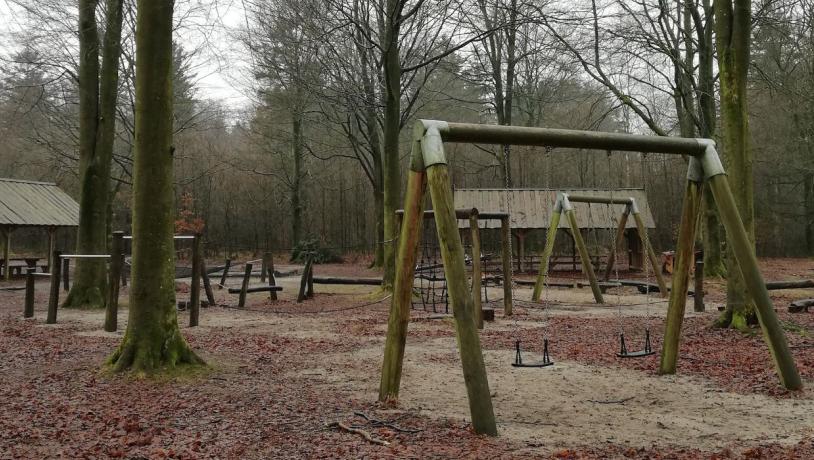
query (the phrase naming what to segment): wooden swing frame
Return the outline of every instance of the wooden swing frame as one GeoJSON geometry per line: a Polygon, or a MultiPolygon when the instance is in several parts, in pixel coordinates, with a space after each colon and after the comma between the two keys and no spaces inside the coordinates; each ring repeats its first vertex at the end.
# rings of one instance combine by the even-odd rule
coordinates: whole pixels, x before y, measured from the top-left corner
{"type": "Polygon", "coordinates": [[[661,374],[675,374],[680,333],[684,315],[697,225],[701,210],[703,184],[708,183],[750,296],[755,305],[762,330],[782,386],[791,390],[801,389],[802,382],[759,269],[756,256],[739,214],[713,140],[555,129],[456,123],[420,119],[414,126],[410,167],[405,195],[404,218],[398,245],[396,269],[381,376],[379,401],[397,401],[399,392],[410,311],[414,270],[419,244],[425,193],[429,191],[435,213],[435,219],[455,322],[457,339],[474,432],[497,436],[496,422],[478,332],[473,316],[473,299],[466,277],[463,247],[457,225],[451,185],[444,149],[445,142],[538,146],[685,155],[690,158],[677,249],[677,262],[666,321],[660,367],[661,374]]]}
{"type": "Polygon", "coordinates": [[[646,252],[650,264],[655,274],[661,296],[666,298],[668,294],[668,288],[659,267],[655,252],[648,238],[645,237],[647,230],[645,226],[635,199],[631,197],[619,198],[605,195],[591,196],[559,193],[555,202],[545,246],[541,258],[541,265],[532,296],[532,301],[539,302],[549,267],[549,260],[553,251],[561,215],[565,214],[569,224],[574,242],[578,250],[583,272],[587,277],[591,287],[594,298],[597,304],[603,304],[604,300],[602,291],[592,265],[588,250],[582,237],[576,218],[576,212],[571,203],[605,204],[610,205],[625,205],[616,230],[616,236],[612,244],[610,254],[604,276],[604,281],[608,281],[616,262],[616,253],[613,249],[622,243],[629,216],[632,215],[636,224],[638,235],[646,252]]]}

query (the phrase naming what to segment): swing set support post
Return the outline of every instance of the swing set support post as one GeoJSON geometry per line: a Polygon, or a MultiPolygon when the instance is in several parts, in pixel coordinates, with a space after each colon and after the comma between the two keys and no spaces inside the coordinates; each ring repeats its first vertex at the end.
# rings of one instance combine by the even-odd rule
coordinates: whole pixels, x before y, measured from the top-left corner
{"type": "Polygon", "coordinates": [[[482,286],[481,242],[478,221],[478,213],[475,208],[469,218],[472,246],[472,292],[474,303],[474,318],[477,325],[478,329],[484,329],[484,324],[482,305],[482,296],[481,292],[482,286]]]}
{"type": "Polygon", "coordinates": [[[510,217],[507,215],[501,219],[501,236],[502,258],[503,283],[504,297],[504,315],[508,317],[513,314],[512,287],[512,271],[511,267],[512,261],[512,257],[510,241],[511,236],[510,217]]]}
{"type": "Polygon", "coordinates": [[[544,287],[549,268],[549,261],[553,251],[558,230],[561,214],[561,207],[558,199],[552,214],[550,224],[547,233],[545,246],[542,254],[538,277],[535,284],[532,296],[532,301],[536,302],[540,301],[541,294],[544,287]]]}
{"type": "Polygon", "coordinates": [[[632,214],[634,218],[642,245],[643,245],[648,256],[650,264],[657,281],[660,291],[660,296],[667,299],[668,293],[668,288],[662,273],[654,250],[647,233],[647,230],[635,201],[631,199],[632,214]]]}
{"type": "Polygon", "coordinates": [[[632,206],[628,205],[625,209],[620,218],[615,238],[612,243],[614,245],[609,253],[608,260],[604,276],[605,281],[609,280],[614,268],[616,262],[617,248],[622,244],[629,214],[632,206]]]}
{"type": "Polygon", "coordinates": [[[573,239],[577,247],[580,257],[582,266],[582,270],[588,279],[595,299],[596,303],[601,304],[605,302],[595,274],[590,256],[581,234],[576,218],[574,209],[569,200],[567,195],[561,194],[559,198],[561,208],[564,212],[571,228],[573,239]]]}

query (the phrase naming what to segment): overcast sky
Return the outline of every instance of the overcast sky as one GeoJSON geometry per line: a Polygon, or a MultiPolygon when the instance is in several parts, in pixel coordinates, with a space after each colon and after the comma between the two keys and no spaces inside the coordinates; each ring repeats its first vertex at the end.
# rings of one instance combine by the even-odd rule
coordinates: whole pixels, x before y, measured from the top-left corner
{"type": "MultiPolygon", "coordinates": [[[[190,50],[200,48],[201,52],[194,59],[194,71],[197,75],[198,97],[219,100],[231,107],[238,108],[248,105],[250,100],[245,96],[246,89],[239,83],[243,77],[241,70],[248,63],[242,58],[243,53],[234,45],[235,41],[229,34],[230,30],[240,26],[245,20],[244,13],[239,0],[220,0],[212,2],[196,16],[190,19],[191,24],[179,30],[177,38],[185,49],[190,50]]],[[[24,31],[25,22],[24,17],[17,7],[12,5],[6,0],[0,0],[0,54],[6,55],[10,47],[15,45],[12,39],[13,35],[24,31]]],[[[207,2],[193,1],[199,5],[207,2]]]]}

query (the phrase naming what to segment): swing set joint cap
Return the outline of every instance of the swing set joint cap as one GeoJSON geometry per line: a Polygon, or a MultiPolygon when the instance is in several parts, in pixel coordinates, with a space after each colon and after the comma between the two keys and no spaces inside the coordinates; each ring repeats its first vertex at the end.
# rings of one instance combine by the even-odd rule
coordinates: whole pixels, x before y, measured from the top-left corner
{"type": "Polygon", "coordinates": [[[630,196],[628,206],[632,214],[639,214],[640,212],[635,199],[631,197],[630,196]]]}
{"type": "Polygon", "coordinates": [[[574,209],[568,197],[568,193],[560,193],[555,206],[555,211],[562,213],[563,212],[567,212],[574,209]]]}
{"type": "Polygon", "coordinates": [[[709,179],[715,176],[726,174],[719,155],[716,149],[715,141],[711,139],[698,138],[696,140],[703,149],[703,152],[699,155],[691,157],[689,164],[687,177],[689,181],[698,182],[709,179]]]}
{"type": "Polygon", "coordinates": [[[418,122],[422,125],[424,132],[418,141],[420,144],[424,169],[437,164],[442,164],[446,165],[447,161],[444,152],[443,145],[442,132],[449,128],[446,122],[426,120],[421,120],[418,122]]]}

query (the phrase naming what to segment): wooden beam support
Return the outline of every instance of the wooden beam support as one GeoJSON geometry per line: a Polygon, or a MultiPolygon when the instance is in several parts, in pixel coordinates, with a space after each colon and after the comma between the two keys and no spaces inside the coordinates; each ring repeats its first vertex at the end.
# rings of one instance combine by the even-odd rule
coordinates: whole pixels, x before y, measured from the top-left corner
{"type": "Polygon", "coordinates": [[[539,302],[541,295],[548,274],[550,258],[553,252],[561,215],[560,209],[556,208],[552,211],[550,224],[547,232],[545,246],[541,256],[539,272],[533,291],[532,298],[533,302],[539,302]]]}
{"type": "Polygon", "coordinates": [[[665,331],[660,361],[659,374],[674,374],[676,370],[679,348],[681,330],[685,312],[689,283],[690,264],[693,259],[694,248],[697,223],[701,213],[702,191],[702,184],[694,181],[688,181],[685,192],[676,253],[677,262],[675,266],[669,300],[669,305],[665,325],[665,331]]]}
{"type": "MultiPolygon", "coordinates": [[[[263,257],[265,272],[261,278],[261,282],[265,281],[265,277],[267,276],[269,286],[276,286],[276,281],[274,273],[274,267],[273,254],[270,252],[265,252],[263,257]]],[[[275,290],[269,291],[270,295],[270,300],[274,301],[277,300],[277,294],[275,290]]]]}
{"type": "Polygon", "coordinates": [[[3,262],[4,277],[5,281],[9,281],[11,277],[10,257],[11,235],[13,231],[13,227],[4,227],[2,234],[4,244],[3,245],[3,262]]]}
{"type": "Polygon", "coordinates": [[[379,401],[385,402],[398,400],[408,325],[413,291],[415,267],[420,240],[423,217],[423,206],[426,187],[426,173],[422,171],[409,171],[405,198],[404,213],[398,245],[396,270],[384,352],[379,393],[379,401]]]}
{"type": "Polygon", "coordinates": [[[617,262],[617,255],[619,248],[623,243],[628,217],[630,213],[630,206],[626,206],[625,209],[620,218],[619,223],[614,241],[613,240],[611,250],[609,253],[607,264],[604,276],[604,280],[608,282],[617,262]]]}
{"type": "Polygon", "coordinates": [[[247,291],[251,277],[253,267],[251,263],[245,263],[245,269],[239,297],[238,307],[241,308],[245,307],[247,291]]]}
{"type": "Polygon", "coordinates": [[[54,251],[52,254],[51,262],[50,264],[52,268],[50,276],[51,280],[48,309],[46,324],[55,324],[57,320],[57,311],[59,300],[59,294],[61,274],[61,251],[54,251]]]}
{"type": "Polygon", "coordinates": [[[659,286],[661,296],[665,298],[668,296],[668,290],[667,285],[661,272],[661,268],[653,248],[649,239],[647,229],[639,212],[634,210],[633,214],[634,220],[636,224],[640,239],[642,242],[649,260],[651,266],[659,286]]]}
{"type": "Polygon", "coordinates": [[[764,281],[760,272],[753,244],[748,235],[740,217],[727,177],[722,174],[711,176],[708,182],[719,211],[721,221],[727,233],[727,240],[731,246],[744,280],[748,293],[755,305],[757,316],[763,332],[764,339],[769,349],[782,385],[788,390],[802,389],[802,382],[782,328],[775,312],[764,281]]]}
{"type": "Polygon", "coordinates": [[[481,242],[477,216],[476,214],[469,217],[470,229],[472,245],[472,292],[474,304],[474,316],[478,329],[483,329],[484,325],[484,321],[482,307],[482,272],[481,249],[481,242]]]}
{"type": "Polygon", "coordinates": [[[200,309],[200,292],[201,284],[202,262],[203,258],[202,251],[202,234],[195,234],[192,244],[192,274],[190,294],[189,317],[189,327],[195,327],[199,325],[200,309]]]}
{"type": "Polygon", "coordinates": [[[34,315],[35,291],[35,278],[36,268],[28,268],[26,272],[26,286],[23,318],[32,318],[34,315]]]}
{"type": "Polygon", "coordinates": [[[603,304],[604,300],[603,296],[593,269],[593,264],[577,223],[575,212],[573,208],[565,209],[565,214],[571,228],[574,243],[577,248],[580,258],[583,272],[587,277],[591,287],[596,303],[603,304]]]}

